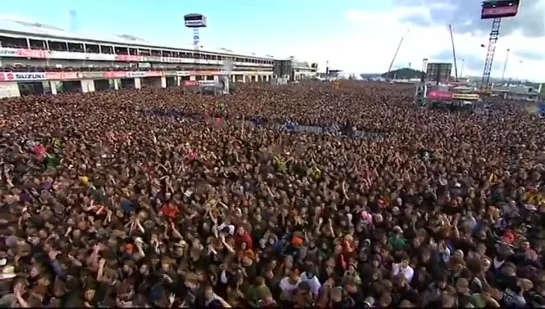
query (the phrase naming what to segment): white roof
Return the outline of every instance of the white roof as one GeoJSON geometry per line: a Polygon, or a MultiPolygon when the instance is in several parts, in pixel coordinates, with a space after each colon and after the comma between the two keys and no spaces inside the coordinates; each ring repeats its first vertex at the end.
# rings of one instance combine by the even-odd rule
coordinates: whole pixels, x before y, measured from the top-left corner
{"type": "MultiPolygon", "coordinates": [[[[159,42],[151,42],[136,36],[126,34],[108,35],[92,33],[73,33],[57,26],[49,25],[41,23],[28,19],[19,17],[0,15],[0,32],[6,32],[30,36],[47,37],[69,39],[84,41],[88,40],[125,45],[134,45],[152,48],[177,49],[194,50],[194,47],[189,45],[183,46],[179,44],[162,44],[159,42]]],[[[230,49],[224,48],[204,48],[199,49],[203,52],[207,52],[241,56],[272,59],[275,58],[269,55],[257,55],[253,53],[239,53],[230,49]]]]}

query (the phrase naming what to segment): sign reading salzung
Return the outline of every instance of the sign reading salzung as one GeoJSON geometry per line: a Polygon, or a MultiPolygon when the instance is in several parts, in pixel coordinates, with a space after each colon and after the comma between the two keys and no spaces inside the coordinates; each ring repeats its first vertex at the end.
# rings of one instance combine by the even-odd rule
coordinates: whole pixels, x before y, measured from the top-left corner
{"type": "Polygon", "coordinates": [[[3,77],[2,80],[7,81],[43,81],[47,79],[46,74],[47,73],[39,72],[35,72],[31,73],[25,72],[4,72],[2,77],[3,77]]]}
{"type": "Polygon", "coordinates": [[[185,26],[188,27],[206,27],[206,19],[204,16],[202,19],[192,20],[185,20],[185,26]]]}

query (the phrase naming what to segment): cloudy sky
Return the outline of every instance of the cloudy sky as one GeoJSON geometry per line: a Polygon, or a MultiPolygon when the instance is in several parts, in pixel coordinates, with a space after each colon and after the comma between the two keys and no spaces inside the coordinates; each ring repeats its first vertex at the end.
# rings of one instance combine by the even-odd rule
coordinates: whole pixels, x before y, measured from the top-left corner
{"type": "MultiPolygon", "coordinates": [[[[386,5],[357,9],[348,9],[338,18],[343,18],[348,24],[345,30],[334,36],[326,36],[317,40],[303,41],[295,47],[297,55],[305,55],[309,59],[317,60],[323,63],[323,59],[329,59],[331,66],[353,71],[376,72],[386,72],[401,37],[405,37],[393,67],[405,67],[410,65],[414,68],[421,68],[422,58],[427,58],[431,61],[442,61],[451,62],[453,58],[448,24],[452,25],[458,64],[458,72],[464,75],[481,76],[487,48],[481,48],[481,44],[487,45],[492,21],[480,21],[480,5],[479,1],[461,0],[396,0],[386,5]]],[[[510,50],[505,74],[506,77],[545,81],[545,0],[522,0],[519,16],[502,20],[501,35],[497,43],[492,75],[498,77],[502,75],[508,49],[510,50]]]]}
{"type": "MultiPolygon", "coordinates": [[[[3,2],[2,14],[22,17],[64,28],[70,29],[69,10],[77,11],[77,31],[81,33],[118,34],[128,34],[144,38],[149,41],[178,47],[191,45],[193,32],[183,27],[183,15],[189,13],[201,13],[208,17],[209,26],[201,31],[201,41],[205,48],[227,48],[237,51],[282,57],[294,56],[302,60],[319,63],[322,70],[328,60],[331,68],[353,72],[380,73],[387,70],[400,38],[405,38],[393,67],[406,67],[421,68],[422,59],[427,57],[431,61],[452,61],[452,56],[448,24],[452,24],[459,68],[463,75],[481,76],[486,50],[480,44],[487,44],[492,21],[480,21],[480,2],[475,0],[385,0],[377,1],[343,0],[332,1],[318,0],[278,0],[274,1],[256,0],[217,0],[195,1],[165,0],[160,1],[142,0],[98,0],[92,1],[60,0],[29,0],[25,1],[7,1],[3,2]]],[[[518,17],[503,20],[501,35],[497,47],[492,76],[502,76],[507,49],[511,49],[505,77],[545,81],[545,0],[522,0],[518,17]]]]}

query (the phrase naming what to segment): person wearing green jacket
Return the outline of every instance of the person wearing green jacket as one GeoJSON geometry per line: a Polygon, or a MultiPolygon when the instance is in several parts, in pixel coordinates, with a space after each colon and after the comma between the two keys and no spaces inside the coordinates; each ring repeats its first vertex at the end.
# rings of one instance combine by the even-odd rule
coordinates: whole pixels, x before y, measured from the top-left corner
{"type": "Polygon", "coordinates": [[[403,231],[399,226],[395,226],[393,229],[393,233],[391,235],[388,240],[388,243],[391,248],[395,250],[403,249],[407,247],[408,243],[407,238],[406,240],[403,236],[403,231]]]}

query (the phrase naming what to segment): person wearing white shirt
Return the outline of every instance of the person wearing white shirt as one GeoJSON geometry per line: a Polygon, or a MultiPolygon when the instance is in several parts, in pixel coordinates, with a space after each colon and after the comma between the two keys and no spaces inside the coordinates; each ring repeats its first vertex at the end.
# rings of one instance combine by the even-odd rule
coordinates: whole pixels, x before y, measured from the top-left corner
{"type": "Polygon", "coordinates": [[[412,279],[414,275],[414,268],[410,267],[407,260],[402,260],[401,263],[394,263],[392,266],[392,276],[397,276],[395,275],[402,274],[407,280],[407,282],[411,282],[412,279]]]}
{"type": "Polygon", "coordinates": [[[279,286],[281,290],[280,300],[285,301],[292,301],[294,295],[294,291],[296,290],[298,286],[301,281],[298,274],[294,272],[289,276],[284,277],[281,281],[280,280],[279,286]]]}
{"type": "Polygon", "coordinates": [[[303,272],[300,277],[301,282],[307,282],[311,288],[312,294],[313,292],[314,297],[317,297],[319,294],[321,286],[321,283],[313,272],[303,272]]]}

